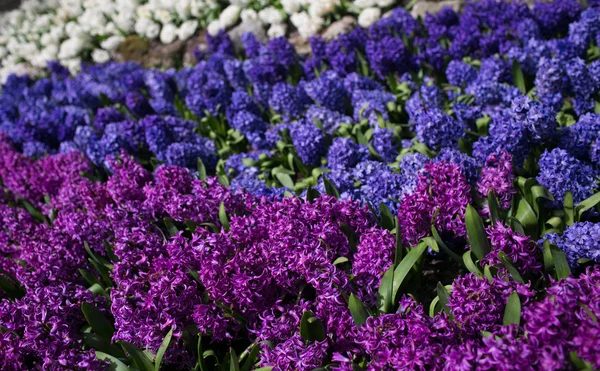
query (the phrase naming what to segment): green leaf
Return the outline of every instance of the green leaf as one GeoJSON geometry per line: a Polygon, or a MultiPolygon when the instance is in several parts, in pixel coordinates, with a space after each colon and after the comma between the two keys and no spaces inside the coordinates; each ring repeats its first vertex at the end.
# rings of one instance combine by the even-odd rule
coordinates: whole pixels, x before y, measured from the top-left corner
{"type": "Polygon", "coordinates": [[[412,248],[399,264],[394,271],[393,283],[392,294],[392,300],[396,297],[398,291],[404,280],[409,273],[412,268],[419,259],[427,249],[427,245],[424,243],[419,243],[416,247],[412,248]]]}
{"type": "Polygon", "coordinates": [[[565,214],[565,222],[566,226],[569,226],[573,225],[574,221],[574,203],[572,193],[569,191],[567,191],[564,198],[563,205],[564,210],[565,214]]]}
{"type": "Polygon", "coordinates": [[[432,233],[433,237],[442,251],[458,263],[461,264],[463,263],[462,257],[457,254],[450,249],[443,241],[440,236],[435,226],[432,226],[432,233]]]}
{"type": "Polygon", "coordinates": [[[226,231],[229,231],[230,227],[229,224],[229,220],[226,212],[224,203],[222,202],[221,201],[219,208],[219,219],[221,224],[226,231]]]}
{"type": "Polygon", "coordinates": [[[338,257],[338,258],[334,260],[333,265],[336,265],[345,263],[349,261],[347,257],[338,257]]]}
{"type": "Polygon", "coordinates": [[[12,299],[20,299],[26,294],[25,290],[21,287],[19,283],[12,280],[6,277],[2,274],[0,274],[0,291],[3,291],[6,295],[12,299]]]}
{"type": "Polygon", "coordinates": [[[339,199],[340,197],[340,195],[337,189],[336,188],[329,180],[325,175],[323,175],[323,179],[325,190],[327,195],[333,196],[339,199]]]}
{"type": "Polygon", "coordinates": [[[207,365],[206,364],[205,359],[203,355],[204,354],[202,344],[202,334],[199,334],[199,336],[197,344],[197,356],[198,354],[196,366],[194,370],[207,371],[208,369],[207,365]]]}
{"type": "Polygon", "coordinates": [[[110,341],[112,339],[114,332],[114,328],[113,326],[104,315],[103,313],[94,306],[86,302],[83,302],[81,308],[83,313],[87,321],[90,325],[95,333],[104,338],[110,341]]]}
{"type": "Polygon", "coordinates": [[[310,310],[303,313],[300,324],[300,333],[303,339],[307,341],[323,341],[326,337],[325,329],[323,324],[318,318],[314,317],[310,310]]]}
{"type": "Polygon", "coordinates": [[[483,275],[487,278],[490,283],[493,282],[494,278],[491,272],[490,267],[489,265],[485,265],[483,275]]]}
{"type": "Polygon", "coordinates": [[[554,270],[554,260],[553,258],[549,240],[545,240],[543,244],[543,253],[544,269],[545,273],[549,274],[550,273],[554,270]]]}
{"type": "Polygon", "coordinates": [[[168,232],[169,232],[170,236],[176,236],[179,232],[178,228],[173,224],[170,218],[164,218],[164,223],[166,227],[168,232]]]}
{"type": "Polygon", "coordinates": [[[154,371],[154,367],[151,360],[147,356],[145,353],[132,344],[124,341],[118,341],[124,348],[129,355],[136,367],[141,371],[154,371]]]}
{"type": "Polygon", "coordinates": [[[433,318],[438,313],[439,313],[441,307],[439,302],[439,298],[437,295],[432,301],[430,304],[429,311],[429,316],[433,318]]]}
{"type": "Polygon", "coordinates": [[[394,217],[388,206],[382,202],[379,206],[380,206],[380,213],[381,217],[380,218],[382,227],[388,230],[392,230],[395,226],[395,222],[394,217]]]}
{"type": "Polygon", "coordinates": [[[510,294],[505,310],[503,320],[503,325],[506,326],[513,324],[518,325],[520,324],[521,308],[521,303],[518,295],[516,291],[514,291],[510,294]]]}
{"type": "Polygon", "coordinates": [[[378,309],[383,313],[391,313],[393,306],[393,299],[392,297],[393,289],[394,271],[395,267],[391,266],[385,273],[381,281],[378,293],[379,300],[378,305],[378,309]]]}
{"type": "Polygon", "coordinates": [[[96,351],[95,353],[97,359],[105,361],[109,363],[109,367],[108,367],[107,371],[131,371],[131,369],[121,361],[117,358],[105,353],[100,351],[96,351]]]}
{"type": "Polygon", "coordinates": [[[550,248],[556,273],[556,278],[559,279],[567,278],[571,273],[566,257],[563,251],[554,245],[550,244],[550,248]]]}
{"type": "Polygon", "coordinates": [[[250,371],[252,368],[256,363],[258,359],[258,355],[260,352],[260,347],[258,344],[254,344],[252,347],[247,359],[243,364],[240,369],[240,371],[250,371]]]}
{"type": "Polygon", "coordinates": [[[238,356],[237,355],[233,348],[230,348],[229,355],[229,370],[232,371],[240,371],[239,362],[238,356]]]}
{"type": "Polygon", "coordinates": [[[554,198],[546,188],[540,185],[533,185],[530,190],[533,201],[533,208],[536,214],[539,215],[540,209],[539,211],[541,201],[539,199],[544,199],[554,201],[554,198]]]}
{"type": "Polygon", "coordinates": [[[163,357],[166,351],[170,344],[173,333],[173,328],[171,328],[171,329],[164,338],[162,343],[156,354],[155,361],[155,371],[159,371],[162,360],[163,357]]]}
{"type": "Polygon", "coordinates": [[[207,177],[207,173],[206,168],[201,159],[199,158],[198,157],[197,169],[198,167],[197,173],[198,171],[198,178],[203,181],[206,181],[207,177]]]}
{"type": "Polygon", "coordinates": [[[84,279],[91,285],[98,284],[100,285],[100,281],[90,272],[86,270],[80,268],[78,270],[84,279]]]}
{"type": "Polygon", "coordinates": [[[358,238],[356,234],[352,228],[344,222],[339,222],[340,230],[344,233],[347,238],[349,247],[351,251],[355,252],[357,248],[358,242],[358,238]]]}
{"type": "Polygon", "coordinates": [[[472,251],[468,249],[463,255],[462,259],[465,266],[469,271],[474,273],[481,278],[482,274],[482,273],[478,266],[475,264],[473,260],[471,255],[472,251]]]}
{"type": "Polygon", "coordinates": [[[425,237],[420,240],[423,242],[430,248],[434,251],[439,253],[440,250],[436,240],[432,237],[425,237]]]}
{"type": "Polygon", "coordinates": [[[436,289],[437,293],[437,297],[439,298],[439,303],[441,307],[441,309],[449,315],[451,314],[450,309],[447,305],[449,297],[449,293],[445,286],[440,283],[442,282],[438,282],[436,289]]]}
{"type": "Polygon", "coordinates": [[[467,205],[466,214],[465,212],[466,227],[469,243],[473,252],[478,259],[484,258],[491,250],[488,240],[486,236],[482,220],[478,213],[471,205],[467,205]]]}
{"type": "Polygon", "coordinates": [[[265,366],[267,367],[263,367],[255,369],[255,371],[271,371],[273,368],[273,366],[265,366]]]}
{"type": "Polygon", "coordinates": [[[534,239],[537,238],[537,230],[536,232],[538,221],[537,216],[527,200],[522,198],[518,201],[516,213],[514,217],[519,221],[525,230],[528,235],[533,235],[534,239]]]}
{"type": "MultiPolygon", "coordinates": [[[[398,265],[402,259],[403,255],[404,249],[402,245],[402,237],[400,232],[397,227],[395,232],[396,234],[396,242],[394,260],[394,265],[392,268],[398,265]]],[[[395,223],[398,227],[398,217],[395,217],[395,223]]]]}
{"type": "Polygon", "coordinates": [[[524,75],[522,70],[518,61],[514,60],[513,59],[512,68],[512,72],[514,84],[521,90],[522,94],[526,94],[527,90],[524,75]]]}
{"type": "Polygon", "coordinates": [[[110,339],[106,339],[94,333],[84,333],[83,336],[85,345],[90,348],[108,354],[117,358],[125,358],[125,353],[121,349],[110,342],[110,339]]]}
{"type": "Polygon", "coordinates": [[[45,216],[36,208],[30,203],[26,200],[24,199],[20,199],[23,204],[25,208],[34,219],[43,224],[46,220],[45,216]]]}
{"type": "Polygon", "coordinates": [[[320,193],[312,187],[308,187],[306,196],[308,201],[312,203],[312,202],[320,196],[320,193]]]}
{"type": "Polygon", "coordinates": [[[600,192],[599,192],[586,199],[577,204],[575,208],[575,221],[579,221],[582,214],[589,209],[595,207],[599,202],[600,204],[600,192]]]}
{"type": "Polygon", "coordinates": [[[275,177],[277,178],[281,185],[289,189],[293,190],[294,188],[294,183],[290,175],[281,172],[277,172],[276,174],[275,172],[275,177]]]}
{"type": "Polygon", "coordinates": [[[516,268],[512,263],[509,257],[503,252],[498,252],[498,257],[502,263],[507,269],[511,275],[514,281],[520,283],[525,283],[525,282],[520,274],[516,268]]]}
{"type": "Polygon", "coordinates": [[[495,224],[500,220],[499,207],[497,198],[491,189],[488,193],[487,199],[488,201],[488,205],[490,212],[492,224],[495,224]]]}
{"type": "Polygon", "coordinates": [[[357,296],[351,293],[349,300],[348,306],[353,319],[359,329],[366,321],[369,316],[363,304],[357,296]]]}

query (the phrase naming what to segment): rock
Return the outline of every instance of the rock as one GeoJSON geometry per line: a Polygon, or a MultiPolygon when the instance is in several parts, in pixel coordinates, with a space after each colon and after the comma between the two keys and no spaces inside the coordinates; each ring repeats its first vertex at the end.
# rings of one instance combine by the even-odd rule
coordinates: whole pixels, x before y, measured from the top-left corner
{"type": "Polygon", "coordinates": [[[462,0],[445,0],[441,1],[418,1],[413,7],[411,11],[411,15],[416,18],[420,16],[424,18],[428,12],[433,14],[439,12],[443,7],[449,6],[453,8],[457,12],[461,10],[466,3],[466,1],[462,0]]]}
{"type": "Polygon", "coordinates": [[[228,33],[236,52],[243,52],[243,45],[241,41],[242,35],[248,32],[253,32],[256,38],[260,41],[264,43],[268,41],[268,38],[263,25],[259,20],[253,19],[249,19],[244,21],[237,26],[231,29],[228,33]]]}
{"type": "Polygon", "coordinates": [[[306,56],[310,54],[311,53],[311,49],[310,45],[308,41],[305,37],[300,36],[299,32],[294,32],[294,33],[290,35],[288,39],[289,43],[293,46],[298,54],[298,55],[302,56],[306,56]]]}
{"type": "Polygon", "coordinates": [[[167,69],[177,67],[181,64],[181,56],[185,46],[185,41],[178,40],[169,44],[163,44],[158,41],[153,41],[148,54],[144,58],[142,62],[143,67],[167,69]]]}
{"type": "Polygon", "coordinates": [[[196,58],[193,53],[196,48],[204,52],[207,49],[206,32],[205,30],[201,30],[201,31],[191,38],[187,40],[183,57],[183,61],[184,65],[195,65],[197,62],[196,58]]]}
{"type": "Polygon", "coordinates": [[[354,17],[350,16],[345,16],[337,21],[333,23],[322,32],[322,37],[326,40],[331,40],[337,38],[341,34],[346,33],[357,27],[357,21],[354,17]]]}
{"type": "Polygon", "coordinates": [[[135,35],[131,35],[126,38],[119,46],[116,51],[115,59],[118,61],[133,61],[141,63],[144,57],[149,50],[150,44],[147,40],[139,36],[135,35]]]}

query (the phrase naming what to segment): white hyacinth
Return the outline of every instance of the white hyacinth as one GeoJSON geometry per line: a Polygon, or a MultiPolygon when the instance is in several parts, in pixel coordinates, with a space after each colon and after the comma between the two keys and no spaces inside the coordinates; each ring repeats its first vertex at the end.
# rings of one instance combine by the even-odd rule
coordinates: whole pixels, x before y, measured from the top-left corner
{"type": "Polygon", "coordinates": [[[174,25],[170,23],[169,23],[164,25],[163,25],[162,29],[160,33],[160,40],[163,44],[167,44],[171,43],[177,39],[178,35],[177,36],[178,28],[174,25]]]}
{"type": "Polygon", "coordinates": [[[366,28],[370,26],[376,22],[381,16],[381,9],[379,8],[373,7],[371,8],[367,8],[363,10],[360,14],[358,18],[358,23],[361,27],[366,28]]]}
{"type": "Polygon", "coordinates": [[[274,7],[267,7],[269,8],[262,9],[258,14],[259,19],[264,23],[269,25],[282,23],[284,19],[282,14],[279,10],[274,7]]]}
{"type": "Polygon", "coordinates": [[[219,17],[219,23],[221,28],[225,29],[230,27],[234,25],[238,21],[241,10],[241,7],[237,5],[231,5],[225,8],[219,17]]]}
{"type": "Polygon", "coordinates": [[[185,22],[178,28],[177,35],[179,39],[180,40],[186,40],[190,38],[196,31],[198,26],[198,22],[195,20],[190,20],[185,22]]]}
{"type": "Polygon", "coordinates": [[[92,59],[97,63],[104,63],[109,61],[110,59],[110,55],[106,50],[100,49],[95,49],[92,53],[92,59]]]}

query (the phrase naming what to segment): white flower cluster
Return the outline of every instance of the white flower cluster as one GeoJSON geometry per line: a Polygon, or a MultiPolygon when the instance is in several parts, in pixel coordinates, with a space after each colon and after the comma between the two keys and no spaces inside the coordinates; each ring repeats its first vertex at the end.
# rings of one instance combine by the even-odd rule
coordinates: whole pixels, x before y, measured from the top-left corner
{"type": "Polygon", "coordinates": [[[221,29],[229,29],[241,21],[257,20],[266,28],[270,38],[289,34],[288,26],[292,26],[303,38],[319,33],[334,20],[348,14],[357,15],[359,26],[367,27],[377,21],[385,10],[394,5],[397,0],[353,0],[353,2],[338,0],[117,0],[24,0],[19,9],[0,15],[0,82],[4,81],[10,73],[25,74],[34,74],[45,67],[48,61],[57,60],[66,66],[73,72],[77,72],[82,61],[90,59],[98,63],[106,62],[127,36],[134,34],[167,44],[179,40],[187,40],[195,34],[198,28],[205,28],[213,36],[221,29]]]}

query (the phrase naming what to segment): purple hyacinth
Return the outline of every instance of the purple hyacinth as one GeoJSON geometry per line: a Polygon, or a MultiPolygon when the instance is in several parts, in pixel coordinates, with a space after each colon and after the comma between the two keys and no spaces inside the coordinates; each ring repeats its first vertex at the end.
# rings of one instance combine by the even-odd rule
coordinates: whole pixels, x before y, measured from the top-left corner
{"type": "Polygon", "coordinates": [[[573,267],[579,267],[578,260],[585,259],[595,262],[600,262],[600,224],[588,222],[577,222],[572,225],[567,227],[565,231],[560,236],[554,232],[543,237],[559,247],[565,254],[570,265],[573,267]]]}
{"type": "MultiPolygon", "coordinates": [[[[515,179],[512,163],[512,156],[507,152],[501,152],[499,155],[493,154],[486,159],[485,165],[481,170],[481,175],[477,183],[477,193],[480,198],[487,198],[491,191],[496,197],[498,201],[498,205],[501,209],[506,210],[510,207],[513,195],[517,193],[513,183],[515,179]]],[[[488,205],[484,206],[484,212],[489,212],[488,205]]]]}

